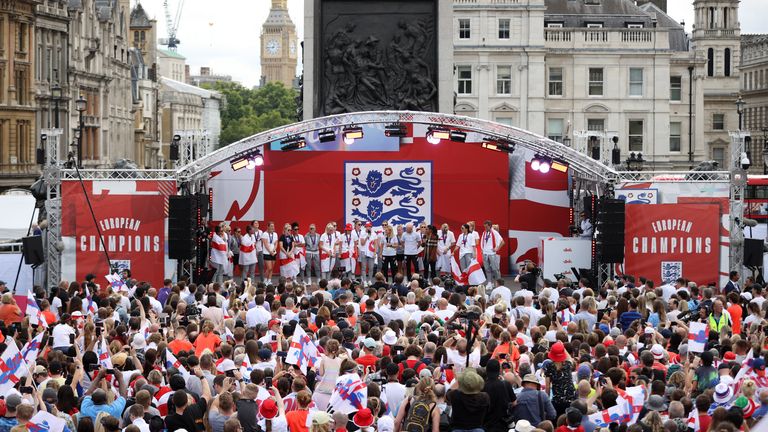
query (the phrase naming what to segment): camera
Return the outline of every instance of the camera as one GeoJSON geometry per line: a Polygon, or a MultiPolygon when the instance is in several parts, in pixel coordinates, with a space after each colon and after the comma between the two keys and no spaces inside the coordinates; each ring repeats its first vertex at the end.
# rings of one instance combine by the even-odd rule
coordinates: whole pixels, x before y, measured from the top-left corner
{"type": "Polygon", "coordinates": [[[459,317],[464,318],[471,321],[477,320],[480,318],[480,314],[478,312],[474,311],[464,311],[459,314],[459,317]]]}

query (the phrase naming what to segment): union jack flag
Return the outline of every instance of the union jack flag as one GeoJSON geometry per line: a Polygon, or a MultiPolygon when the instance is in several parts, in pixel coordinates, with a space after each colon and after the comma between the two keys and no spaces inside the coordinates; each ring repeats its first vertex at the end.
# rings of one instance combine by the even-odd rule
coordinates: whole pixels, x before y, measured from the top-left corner
{"type": "Polygon", "coordinates": [[[21,378],[25,377],[29,372],[28,368],[21,353],[18,349],[14,341],[10,340],[6,349],[0,357],[0,394],[5,394],[19,382],[21,378]]]}
{"type": "Polygon", "coordinates": [[[48,328],[48,324],[43,315],[31,291],[27,291],[27,304],[26,313],[30,318],[30,324],[35,325],[41,325],[46,328],[48,328]]]}
{"type": "Polygon", "coordinates": [[[29,432],[61,432],[68,431],[65,420],[59,418],[45,411],[39,411],[25,424],[29,432]]]}
{"type": "Polygon", "coordinates": [[[22,349],[22,355],[24,359],[28,364],[36,360],[39,354],[41,347],[44,333],[40,333],[33,339],[28,342],[22,349]]]}
{"type": "Polygon", "coordinates": [[[341,412],[347,414],[360,410],[367,406],[367,386],[356,373],[341,375],[336,381],[336,385],[329,401],[329,410],[341,412]]]}
{"type": "Polygon", "coordinates": [[[86,313],[90,313],[94,316],[96,315],[97,311],[96,303],[93,301],[92,296],[89,292],[88,288],[86,286],[85,289],[85,293],[87,304],[87,308],[86,313]]]}
{"type": "Polygon", "coordinates": [[[300,326],[296,326],[286,358],[285,362],[288,364],[293,364],[299,367],[306,376],[307,369],[315,366],[319,361],[319,357],[318,348],[311,339],[300,326]]]}

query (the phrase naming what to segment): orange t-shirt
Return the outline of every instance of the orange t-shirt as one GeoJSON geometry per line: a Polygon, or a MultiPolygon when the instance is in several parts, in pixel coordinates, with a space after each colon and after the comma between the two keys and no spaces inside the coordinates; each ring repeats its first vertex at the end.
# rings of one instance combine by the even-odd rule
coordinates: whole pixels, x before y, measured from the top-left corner
{"type": "Polygon", "coordinates": [[[23,318],[22,314],[18,306],[14,304],[4,304],[0,306],[0,318],[5,324],[7,326],[14,323],[21,322],[23,318]]]}
{"type": "Polygon", "coordinates": [[[730,314],[732,331],[734,335],[741,333],[741,325],[743,310],[741,306],[737,304],[734,304],[727,308],[728,313],[730,314]]]}
{"type": "Polygon", "coordinates": [[[502,360],[500,358],[500,354],[509,354],[505,360],[512,363],[517,363],[520,357],[519,349],[513,343],[511,353],[510,355],[510,343],[505,343],[498,346],[494,351],[491,358],[502,360]]]}
{"type": "Polygon", "coordinates": [[[53,313],[49,310],[47,310],[42,312],[42,314],[45,320],[48,324],[50,326],[52,326],[55,322],[56,324],[57,319],[54,313],[53,313]]]}
{"type": "Polygon", "coordinates": [[[202,355],[204,350],[208,349],[211,353],[215,352],[216,348],[221,344],[221,340],[219,336],[211,332],[206,335],[202,334],[198,335],[194,343],[195,351],[195,355],[199,357],[202,355]]]}
{"type": "Polygon", "coordinates": [[[194,348],[193,344],[186,340],[180,340],[174,339],[172,342],[168,343],[168,347],[174,355],[178,355],[182,351],[188,351],[194,348]]]}
{"type": "Polygon", "coordinates": [[[286,413],[286,418],[288,426],[288,430],[292,432],[308,432],[309,430],[306,425],[309,411],[305,410],[295,410],[290,412],[286,413]]]}

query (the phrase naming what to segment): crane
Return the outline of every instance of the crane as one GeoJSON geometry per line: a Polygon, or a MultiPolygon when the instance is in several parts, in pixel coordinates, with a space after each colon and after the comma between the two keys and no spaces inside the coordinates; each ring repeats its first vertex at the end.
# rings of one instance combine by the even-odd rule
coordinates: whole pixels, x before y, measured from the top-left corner
{"type": "Polygon", "coordinates": [[[176,37],[182,11],[183,10],[184,0],[179,0],[178,6],[176,11],[175,20],[171,15],[169,3],[169,0],[164,0],[163,3],[167,28],[168,38],[166,39],[160,39],[160,44],[165,45],[172,51],[176,51],[180,40],[176,37]]]}

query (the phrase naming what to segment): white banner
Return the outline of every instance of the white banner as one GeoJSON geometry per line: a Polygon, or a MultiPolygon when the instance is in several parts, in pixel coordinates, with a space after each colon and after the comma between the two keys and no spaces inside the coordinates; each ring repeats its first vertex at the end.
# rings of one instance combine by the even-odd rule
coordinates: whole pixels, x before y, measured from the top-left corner
{"type": "Polygon", "coordinates": [[[591,268],[591,240],[579,238],[561,237],[559,238],[550,237],[541,239],[542,257],[542,265],[543,277],[551,280],[555,280],[555,274],[560,274],[572,280],[576,280],[571,269],[572,267],[577,269],[586,268],[591,268]]]}

